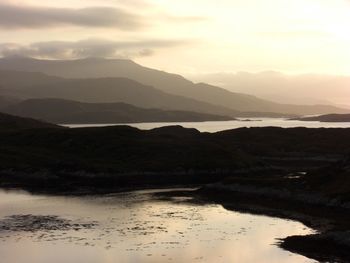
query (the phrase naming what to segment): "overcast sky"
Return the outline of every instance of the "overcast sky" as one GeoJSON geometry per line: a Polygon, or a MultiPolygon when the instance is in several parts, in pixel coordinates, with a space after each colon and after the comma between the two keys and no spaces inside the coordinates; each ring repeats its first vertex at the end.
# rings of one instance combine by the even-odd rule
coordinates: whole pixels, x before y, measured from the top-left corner
{"type": "Polygon", "coordinates": [[[127,57],[147,66],[183,74],[188,73],[193,74],[197,73],[276,70],[288,73],[321,73],[350,75],[350,0],[182,0],[65,0],[53,1],[31,0],[0,0],[0,54],[3,56],[16,54],[53,59],[65,58],[77,58],[90,56],[113,57],[127,57]]]}

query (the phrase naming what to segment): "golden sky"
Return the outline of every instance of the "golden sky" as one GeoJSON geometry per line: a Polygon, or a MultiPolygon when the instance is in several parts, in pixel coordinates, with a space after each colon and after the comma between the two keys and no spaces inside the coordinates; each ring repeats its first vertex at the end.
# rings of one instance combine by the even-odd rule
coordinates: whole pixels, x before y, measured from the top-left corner
{"type": "Polygon", "coordinates": [[[144,65],[172,72],[196,74],[197,73],[276,70],[288,73],[321,73],[350,75],[350,0],[186,0],[65,0],[53,1],[31,0],[0,0],[0,51],[2,55],[18,54],[48,58],[74,58],[87,56],[128,57],[144,65]]]}

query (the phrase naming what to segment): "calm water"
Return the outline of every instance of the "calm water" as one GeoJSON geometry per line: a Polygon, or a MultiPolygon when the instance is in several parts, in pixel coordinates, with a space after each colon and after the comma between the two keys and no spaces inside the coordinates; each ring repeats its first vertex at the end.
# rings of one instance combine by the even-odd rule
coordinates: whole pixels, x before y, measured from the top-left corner
{"type": "MultiPolygon", "coordinates": [[[[295,127],[320,128],[320,127],[331,128],[350,128],[350,122],[344,123],[327,123],[314,121],[312,122],[297,121],[280,118],[255,118],[248,121],[246,121],[247,119],[238,120],[234,121],[224,121],[202,122],[193,122],[159,123],[132,123],[127,125],[135,127],[141,129],[151,129],[159,127],[174,125],[180,125],[187,128],[195,128],[202,132],[214,132],[244,127],[266,127],[271,126],[288,128],[295,127]]],[[[74,124],[70,125],[64,125],[71,128],[88,127],[101,127],[106,126],[121,125],[119,124],[79,124],[75,125],[74,124]]]]}
{"type": "Polygon", "coordinates": [[[69,230],[59,230],[28,232],[0,231],[0,261],[6,263],[73,263],[82,262],[86,263],[155,262],[208,262],[275,263],[288,262],[292,263],[315,262],[302,256],[284,251],[275,246],[276,239],[296,234],[301,235],[313,232],[300,223],[274,218],[240,213],[226,210],[221,205],[194,205],[188,202],[188,197],[178,198],[166,201],[156,198],[151,191],[142,191],[95,197],[61,197],[35,196],[24,193],[0,191],[0,218],[12,215],[32,214],[37,215],[55,215],[78,222],[98,222],[93,229],[69,230]]]}

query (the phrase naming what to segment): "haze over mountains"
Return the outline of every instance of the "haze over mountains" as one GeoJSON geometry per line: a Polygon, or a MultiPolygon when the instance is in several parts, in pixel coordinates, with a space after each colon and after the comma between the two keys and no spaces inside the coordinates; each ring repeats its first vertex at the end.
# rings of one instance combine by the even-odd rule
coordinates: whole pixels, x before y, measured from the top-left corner
{"type": "Polygon", "coordinates": [[[188,98],[169,94],[149,86],[144,85],[130,79],[122,78],[73,79],[66,79],[44,75],[43,73],[33,73],[14,71],[5,71],[2,75],[6,75],[6,82],[0,86],[0,95],[16,97],[23,99],[36,98],[58,98],[93,103],[107,103],[122,102],[145,108],[157,108],[171,110],[193,111],[203,113],[233,116],[239,113],[234,110],[188,98]]]}
{"type": "Polygon", "coordinates": [[[265,71],[256,73],[243,72],[233,73],[215,73],[209,74],[187,75],[191,80],[198,81],[202,81],[220,86],[230,91],[243,92],[249,94],[253,94],[256,96],[274,101],[279,101],[282,103],[305,104],[309,105],[314,104],[330,104],[350,108],[350,76],[315,74],[289,75],[274,71],[265,71]]]}
{"type": "Polygon", "coordinates": [[[122,102],[145,108],[157,108],[171,110],[191,111],[217,115],[232,116],[264,116],[277,114],[284,115],[299,115],[337,113],[347,113],[349,110],[327,105],[296,105],[275,103],[252,96],[239,93],[234,93],[218,87],[202,83],[196,84],[180,76],[141,66],[129,60],[93,58],[74,60],[43,60],[21,57],[9,57],[0,59],[0,70],[4,70],[0,75],[0,96],[15,96],[25,98],[59,98],[94,103],[107,103],[122,102]],[[47,76],[39,73],[43,73],[54,76],[47,76]],[[250,112],[250,114],[242,114],[242,112],[250,112]],[[27,72],[36,72],[31,75],[27,72]]]}

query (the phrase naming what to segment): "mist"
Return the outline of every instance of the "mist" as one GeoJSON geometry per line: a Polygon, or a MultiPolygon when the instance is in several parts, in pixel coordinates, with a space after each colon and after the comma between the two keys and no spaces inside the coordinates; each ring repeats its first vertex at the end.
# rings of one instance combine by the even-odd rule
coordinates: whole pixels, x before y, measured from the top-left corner
{"type": "Polygon", "coordinates": [[[199,82],[205,82],[222,87],[234,92],[240,92],[257,96],[268,100],[277,101],[281,103],[300,104],[330,104],[350,108],[350,76],[313,74],[305,74],[297,75],[285,74],[275,71],[264,71],[266,72],[252,73],[247,72],[229,73],[197,74],[190,74],[186,76],[190,79],[199,82]]]}

